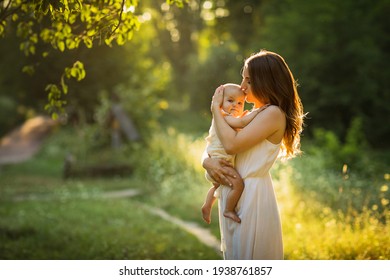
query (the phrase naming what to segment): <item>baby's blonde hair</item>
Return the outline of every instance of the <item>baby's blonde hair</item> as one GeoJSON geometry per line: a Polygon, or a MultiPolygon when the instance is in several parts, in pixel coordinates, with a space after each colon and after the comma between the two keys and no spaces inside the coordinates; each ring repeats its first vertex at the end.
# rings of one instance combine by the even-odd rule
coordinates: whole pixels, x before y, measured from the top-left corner
{"type": "Polygon", "coordinates": [[[227,83],[223,85],[224,89],[224,93],[226,90],[231,91],[235,91],[240,92],[244,95],[245,95],[241,88],[241,86],[237,84],[231,83],[227,83]]]}

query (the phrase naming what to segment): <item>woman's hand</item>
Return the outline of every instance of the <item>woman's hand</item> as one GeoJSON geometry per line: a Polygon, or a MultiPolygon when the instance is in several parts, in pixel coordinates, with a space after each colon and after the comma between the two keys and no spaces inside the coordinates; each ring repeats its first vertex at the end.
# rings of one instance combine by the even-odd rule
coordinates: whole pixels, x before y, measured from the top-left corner
{"type": "Polygon", "coordinates": [[[205,158],[203,162],[203,166],[206,170],[209,175],[218,183],[222,185],[228,186],[232,186],[232,182],[228,179],[230,178],[236,178],[237,176],[234,171],[233,167],[230,162],[227,161],[223,159],[211,158],[205,158]]]}
{"type": "Polygon", "coordinates": [[[214,110],[220,110],[220,109],[222,106],[223,100],[223,96],[224,86],[222,85],[216,89],[212,99],[211,107],[211,111],[214,112],[214,110]]]}

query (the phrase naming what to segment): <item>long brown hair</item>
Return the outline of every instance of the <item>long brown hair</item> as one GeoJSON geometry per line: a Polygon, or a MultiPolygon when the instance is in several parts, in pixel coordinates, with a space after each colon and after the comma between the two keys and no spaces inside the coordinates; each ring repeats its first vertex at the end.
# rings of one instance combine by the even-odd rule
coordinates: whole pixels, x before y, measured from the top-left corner
{"type": "Polygon", "coordinates": [[[285,113],[286,119],[286,128],[282,142],[282,157],[285,159],[291,158],[300,153],[300,135],[303,129],[303,118],[304,120],[303,106],[297,91],[297,84],[285,60],[279,55],[273,52],[263,50],[258,53],[251,55],[245,62],[245,66],[248,70],[253,95],[260,101],[264,103],[269,103],[277,106],[285,113]]]}

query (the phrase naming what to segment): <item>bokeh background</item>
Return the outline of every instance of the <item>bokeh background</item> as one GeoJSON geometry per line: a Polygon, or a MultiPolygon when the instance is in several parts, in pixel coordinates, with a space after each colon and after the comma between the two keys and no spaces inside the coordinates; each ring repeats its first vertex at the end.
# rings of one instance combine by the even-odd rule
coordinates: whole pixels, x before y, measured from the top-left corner
{"type": "MultiPolygon", "coordinates": [[[[226,82],[240,83],[243,60],[252,53],[265,49],[280,53],[289,65],[299,85],[298,90],[307,113],[306,125],[302,137],[303,155],[286,163],[275,163],[273,174],[282,217],[286,259],[390,259],[389,199],[390,161],[390,116],[389,19],[390,2],[386,0],[333,0],[311,1],[299,0],[235,1],[231,0],[187,1],[182,8],[155,0],[144,0],[133,10],[142,25],[127,44],[107,46],[103,44],[62,51],[51,48],[49,56],[22,54],[17,26],[9,25],[0,40],[0,145],[0,259],[221,259],[220,255],[212,248],[176,224],[149,211],[147,207],[157,207],[172,216],[210,231],[215,238],[219,238],[217,208],[213,210],[212,225],[204,224],[199,211],[208,187],[200,161],[211,119],[209,107],[215,87],[226,82]],[[64,111],[56,121],[45,118],[48,94],[44,87],[60,78],[64,68],[76,60],[83,61],[87,77],[80,81],[69,81],[64,111]],[[136,189],[136,196],[111,196],[106,194],[136,189]],[[34,65],[34,74],[30,71],[26,65],[34,65]]],[[[47,46],[38,44],[36,53],[45,53],[47,46]]]]}

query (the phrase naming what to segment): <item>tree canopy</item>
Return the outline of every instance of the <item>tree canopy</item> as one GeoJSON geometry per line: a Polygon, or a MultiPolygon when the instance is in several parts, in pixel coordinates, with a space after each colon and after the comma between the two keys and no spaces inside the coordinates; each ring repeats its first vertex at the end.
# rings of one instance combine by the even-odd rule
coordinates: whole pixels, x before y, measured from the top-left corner
{"type": "Polygon", "coordinates": [[[343,142],[355,124],[360,124],[361,130],[373,146],[388,146],[390,127],[382,121],[390,112],[389,57],[388,11],[390,7],[389,0],[343,0],[308,1],[302,0],[269,0],[265,1],[247,0],[191,0],[181,1],[145,0],[141,1],[107,0],[87,1],[67,0],[0,0],[0,53],[2,66],[0,70],[0,129],[10,126],[9,120],[28,115],[29,110],[44,107],[55,115],[60,108],[81,112],[92,122],[107,97],[115,91],[124,101],[138,105],[130,111],[141,118],[145,109],[152,115],[169,106],[207,114],[212,93],[217,85],[227,82],[240,83],[240,71],[244,59],[252,53],[264,48],[280,53],[286,60],[299,84],[298,89],[308,116],[305,136],[313,135],[314,128],[323,128],[334,131],[343,142]]]}
{"type": "MultiPolygon", "coordinates": [[[[20,49],[26,56],[37,54],[37,50],[41,51],[40,55],[44,58],[50,54],[50,48],[39,48],[38,44],[49,45],[54,49],[62,52],[79,48],[82,43],[88,48],[92,48],[94,44],[104,44],[110,46],[114,43],[121,45],[132,39],[133,33],[139,29],[140,22],[135,12],[139,0],[100,0],[96,1],[80,0],[35,0],[31,1],[19,0],[0,0],[0,36],[6,36],[8,25],[14,25],[16,29],[16,34],[21,38],[20,49]]],[[[86,75],[83,62],[75,61],[72,65],[65,67],[58,83],[51,83],[46,86],[49,102],[46,106],[47,110],[53,112],[52,116],[57,117],[57,110],[67,103],[60,96],[68,93],[67,79],[83,80],[86,75]]],[[[33,65],[24,65],[23,71],[32,74],[35,70],[33,65]]],[[[183,5],[182,0],[166,0],[170,4],[174,3],[179,6],[183,5]]]]}

